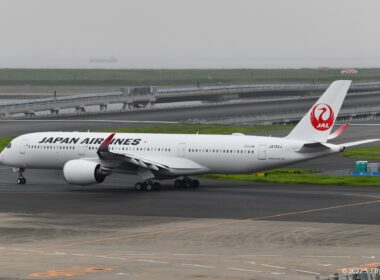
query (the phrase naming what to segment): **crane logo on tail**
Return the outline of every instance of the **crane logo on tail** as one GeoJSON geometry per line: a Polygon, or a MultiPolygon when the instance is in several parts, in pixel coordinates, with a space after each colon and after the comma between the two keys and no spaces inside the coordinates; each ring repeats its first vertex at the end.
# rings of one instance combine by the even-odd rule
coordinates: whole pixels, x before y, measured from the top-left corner
{"type": "Polygon", "coordinates": [[[332,109],[329,105],[324,103],[319,103],[321,104],[316,104],[312,109],[310,117],[311,122],[314,128],[320,131],[324,131],[330,129],[334,123],[335,118],[334,117],[334,113],[332,109]]]}

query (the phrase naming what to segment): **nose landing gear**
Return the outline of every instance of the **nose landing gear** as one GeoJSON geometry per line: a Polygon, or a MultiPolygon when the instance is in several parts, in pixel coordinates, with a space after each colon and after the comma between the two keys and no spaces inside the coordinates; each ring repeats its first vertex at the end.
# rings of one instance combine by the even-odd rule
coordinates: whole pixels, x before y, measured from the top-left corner
{"type": "Polygon", "coordinates": [[[26,179],[23,175],[23,172],[26,170],[23,168],[15,168],[12,170],[17,173],[19,177],[17,179],[17,184],[21,185],[22,184],[26,184],[26,179]]]}
{"type": "Polygon", "coordinates": [[[17,180],[17,184],[20,184],[18,185],[22,184],[26,184],[26,180],[25,177],[19,177],[17,180]]]}

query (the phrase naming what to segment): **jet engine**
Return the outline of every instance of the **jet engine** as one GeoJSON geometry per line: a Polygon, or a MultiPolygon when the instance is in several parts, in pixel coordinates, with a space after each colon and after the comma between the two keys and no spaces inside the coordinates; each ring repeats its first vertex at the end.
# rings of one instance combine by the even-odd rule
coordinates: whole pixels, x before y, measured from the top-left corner
{"type": "Polygon", "coordinates": [[[80,185],[88,185],[100,183],[104,181],[106,176],[110,175],[109,171],[103,169],[99,163],[87,160],[78,159],[76,160],[71,160],[66,163],[63,168],[63,174],[66,181],[71,184],[80,185]]]}

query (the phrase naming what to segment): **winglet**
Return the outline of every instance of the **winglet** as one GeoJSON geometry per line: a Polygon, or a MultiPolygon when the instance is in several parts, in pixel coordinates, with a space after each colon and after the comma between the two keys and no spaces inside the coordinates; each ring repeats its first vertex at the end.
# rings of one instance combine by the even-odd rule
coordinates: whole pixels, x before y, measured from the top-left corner
{"type": "Polygon", "coordinates": [[[99,147],[97,152],[98,154],[104,152],[108,152],[109,150],[109,146],[115,135],[115,133],[113,133],[107,137],[99,147]]]}
{"type": "Polygon", "coordinates": [[[342,134],[349,126],[351,124],[347,123],[345,124],[338,129],[329,136],[328,140],[331,140],[336,138],[342,134]]]}

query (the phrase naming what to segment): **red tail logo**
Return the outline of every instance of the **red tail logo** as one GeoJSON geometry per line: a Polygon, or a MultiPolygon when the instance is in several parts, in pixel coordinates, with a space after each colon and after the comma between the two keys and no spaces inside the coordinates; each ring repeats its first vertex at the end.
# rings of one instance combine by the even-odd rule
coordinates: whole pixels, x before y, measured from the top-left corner
{"type": "Polygon", "coordinates": [[[311,122],[314,128],[320,131],[324,131],[330,129],[332,126],[334,122],[334,113],[332,109],[329,105],[324,103],[320,103],[320,104],[315,105],[312,109],[310,117],[311,122]]]}

